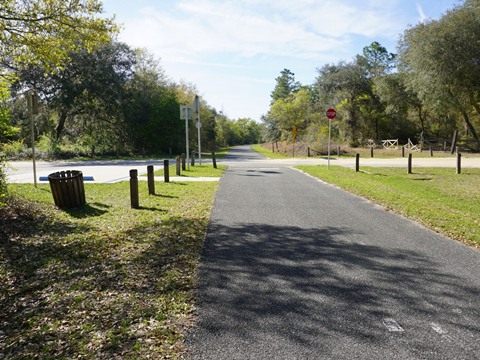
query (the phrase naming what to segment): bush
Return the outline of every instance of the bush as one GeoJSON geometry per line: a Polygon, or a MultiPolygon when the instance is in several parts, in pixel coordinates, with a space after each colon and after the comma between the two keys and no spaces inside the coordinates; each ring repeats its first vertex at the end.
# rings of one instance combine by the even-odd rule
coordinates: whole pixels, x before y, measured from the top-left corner
{"type": "Polygon", "coordinates": [[[60,155],[61,151],[59,141],[53,137],[49,135],[40,135],[39,139],[36,145],[39,152],[39,157],[49,159],[57,159],[60,155]]]}
{"type": "Polygon", "coordinates": [[[7,194],[6,174],[5,165],[5,161],[3,157],[2,158],[0,153],[0,207],[1,207],[5,206],[7,194]]]}
{"type": "Polygon", "coordinates": [[[1,150],[2,150],[5,157],[9,159],[14,159],[12,160],[23,158],[27,156],[30,152],[29,153],[27,146],[23,143],[23,139],[18,141],[11,141],[4,144],[3,145],[1,150]]]}

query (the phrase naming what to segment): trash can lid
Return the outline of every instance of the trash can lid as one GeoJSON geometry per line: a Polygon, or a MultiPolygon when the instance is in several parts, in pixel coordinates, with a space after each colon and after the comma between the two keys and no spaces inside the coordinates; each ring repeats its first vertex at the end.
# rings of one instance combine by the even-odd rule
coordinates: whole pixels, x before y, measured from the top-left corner
{"type": "Polygon", "coordinates": [[[61,171],[53,173],[48,175],[48,179],[57,179],[74,178],[82,175],[82,172],[77,170],[69,170],[65,171],[61,171]]]}

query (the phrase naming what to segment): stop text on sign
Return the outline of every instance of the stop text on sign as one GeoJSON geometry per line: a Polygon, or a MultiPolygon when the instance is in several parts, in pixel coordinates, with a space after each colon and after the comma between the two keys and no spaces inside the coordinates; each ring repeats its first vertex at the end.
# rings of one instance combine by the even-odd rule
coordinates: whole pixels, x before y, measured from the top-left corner
{"type": "Polygon", "coordinates": [[[336,116],[336,110],[332,108],[331,108],[327,110],[326,114],[327,118],[332,119],[334,119],[336,116]]]}

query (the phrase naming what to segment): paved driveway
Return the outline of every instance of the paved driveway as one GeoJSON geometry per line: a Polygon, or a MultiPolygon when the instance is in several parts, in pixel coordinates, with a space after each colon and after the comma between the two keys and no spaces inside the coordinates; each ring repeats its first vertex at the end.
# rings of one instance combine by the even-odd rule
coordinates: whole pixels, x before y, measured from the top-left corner
{"type": "Polygon", "coordinates": [[[237,148],[228,160],[231,165],[221,181],[210,222],[199,272],[199,286],[197,294],[197,326],[186,338],[191,359],[363,359],[479,359],[480,355],[480,252],[446,238],[364,200],[277,163],[266,162],[247,148],[237,148]]]}

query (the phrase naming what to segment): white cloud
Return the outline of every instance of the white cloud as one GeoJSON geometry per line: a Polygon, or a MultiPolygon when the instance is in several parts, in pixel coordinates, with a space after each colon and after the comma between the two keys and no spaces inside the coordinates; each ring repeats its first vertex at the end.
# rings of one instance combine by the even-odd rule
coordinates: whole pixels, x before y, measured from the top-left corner
{"type": "Polygon", "coordinates": [[[119,38],[134,47],[143,47],[159,57],[167,75],[175,81],[183,80],[196,84],[208,103],[234,117],[248,116],[257,119],[268,110],[270,94],[275,84],[275,78],[283,68],[290,68],[305,85],[315,81],[315,69],[326,63],[331,63],[343,59],[348,60],[372,41],[395,41],[407,22],[398,11],[405,0],[294,0],[190,0],[164,1],[144,0],[133,3],[126,0],[105,0],[113,7],[126,6],[130,11],[119,16],[125,26],[119,38]]]}
{"type": "Polygon", "coordinates": [[[416,7],[419,17],[420,17],[419,21],[420,23],[424,23],[427,19],[427,16],[426,16],[424,11],[420,3],[416,3],[416,7]]]}
{"type": "Polygon", "coordinates": [[[187,61],[207,55],[222,53],[238,54],[242,56],[249,57],[265,54],[307,59],[318,58],[321,53],[348,48],[351,35],[372,37],[379,36],[397,36],[400,26],[392,26],[393,19],[389,14],[388,6],[376,6],[372,8],[333,1],[317,1],[305,0],[296,2],[293,6],[291,1],[243,1],[186,0],[179,2],[175,13],[164,11],[152,7],[144,8],[138,18],[127,20],[123,37],[127,42],[139,46],[157,49],[163,58],[174,58],[178,61],[187,61]]]}

